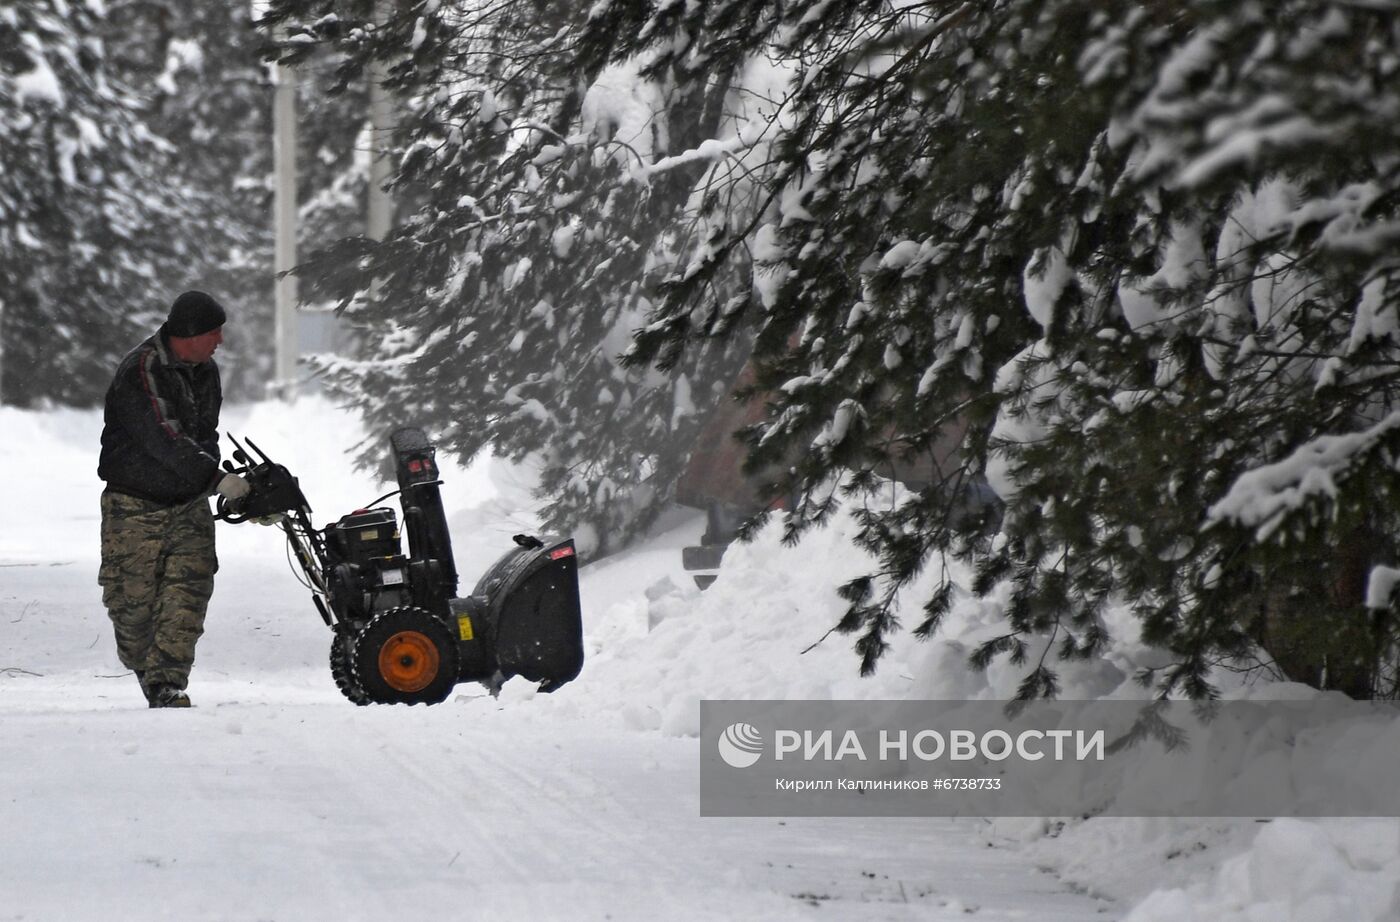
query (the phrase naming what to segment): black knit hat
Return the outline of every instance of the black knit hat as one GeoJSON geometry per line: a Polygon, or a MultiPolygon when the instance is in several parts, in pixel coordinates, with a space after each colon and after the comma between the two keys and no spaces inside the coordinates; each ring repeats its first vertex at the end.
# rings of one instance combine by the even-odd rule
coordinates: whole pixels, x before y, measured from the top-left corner
{"type": "Polygon", "coordinates": [[[226,320],[226,311],[213,297],[202,291],[192,290],[183,293],[176,298],[172,305],[165,327],[166,331],[170,336],[183,338],[199,336],[210,332],[224,324],[226,320]]]}

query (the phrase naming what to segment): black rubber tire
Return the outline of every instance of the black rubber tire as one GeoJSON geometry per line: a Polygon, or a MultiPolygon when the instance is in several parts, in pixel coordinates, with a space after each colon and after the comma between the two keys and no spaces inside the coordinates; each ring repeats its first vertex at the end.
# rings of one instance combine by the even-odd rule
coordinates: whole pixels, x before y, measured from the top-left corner
{"type": "Polygon", "coordinates": [[[353,648],[352,638],[347,634],[337,634],[333,639],[330,652],[330,665],[332,677],[337,687],[350,702],[358,706],[365,706],[371,703],[371,699],[360,686],[354,674],[351,660],[353,648]]]}
{"type": "MultiPolygon", "coordinates": [[[[435,704],[446,700],[456,683],[459,670],[459,659],[456,641],[445,624],[422,609],[411,607],[397,607],[378,613],[353,641],[351,660],[355,682],[372,703],[435,704]],[[382,657],[387,645],[406,635],[436,659],[436,669],[423,668],[421,674],[426,680],[420,688],[395,687],[381,670],[382,657]]],[[[409,668],[416,671],[422,664],[414,661],[409,668]]],[[[416,654],[407,654],[406,662],[416,654]]]]}

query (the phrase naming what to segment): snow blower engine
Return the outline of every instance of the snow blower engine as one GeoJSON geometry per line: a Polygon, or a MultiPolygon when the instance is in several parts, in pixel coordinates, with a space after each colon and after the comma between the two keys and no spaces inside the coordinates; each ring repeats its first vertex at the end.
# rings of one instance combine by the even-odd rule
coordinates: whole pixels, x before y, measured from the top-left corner
{"type": "Polygon", "coordinates": [[[403,427],[390,436],[399,488],[319,530],[311,524],[311,509],[294,476],[247,439],[255,458],[230,434],[238,467],[225,461],[225,470],[245,476],[252,489],[241,501],[218,500],[216,517],[231,523],[278,520],[321,616],[334,633],[330,654],[331,674],[342,693],[357,706],[378,703],[434,704],[445,700],[459,682],[478,681],[495,693],[506,679],[517,675],[538,683],[540,691],[551,691],[573,679],[582,667],[583,649],[575,547],[572,540],[514,535],[515,547],[497,560],[466,597],[457,596],[458,580],[442,499],[434,446],[421,429],[403,427]],[[398,494],[410,551],[404,555],[394,509],[379,504],[398,494]]]}

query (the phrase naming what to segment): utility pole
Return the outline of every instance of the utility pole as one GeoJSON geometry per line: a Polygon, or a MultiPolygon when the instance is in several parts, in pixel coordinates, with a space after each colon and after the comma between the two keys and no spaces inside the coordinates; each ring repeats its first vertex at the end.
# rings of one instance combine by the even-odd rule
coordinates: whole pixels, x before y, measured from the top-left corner
{"type": "Polygon", "coordinates": [[[274,378],[269,387],[269,395],[290,401],[295,400],[298,352],[297,279],[291,275],[282,276],[297,264],[296,78],[292,67],[277,63],[272,70],[274,86],[275,230],[275,365],[274,378]]]}
{"type": "MultiPolygon", "coordinates": [[[[368,74],[369,118],[370,125],[366,228],[366,236],[377,242],[386,238],[392,226],[393,202],[385,188],[392,175],[392,165],[389,154],[394,124],[393,99],[383,84],[388,74],[384,62],[376,59],[371,63],[368,74]]],[[[385,20],[384,0],[376,0],[373,20],[381,28],[385,20]]],[[[381,284],[376,279],[371,282],[370,297],[373,302],[379,300],[381,284]]]]}

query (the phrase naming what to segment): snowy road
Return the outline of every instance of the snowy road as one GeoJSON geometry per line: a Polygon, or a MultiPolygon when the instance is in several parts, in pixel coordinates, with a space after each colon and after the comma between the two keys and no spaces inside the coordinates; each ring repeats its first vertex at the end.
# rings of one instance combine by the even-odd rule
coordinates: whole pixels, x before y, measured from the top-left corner
{"type": "Polygon", "coordinates": [[[1072,920],[1113,918],[1110,906],[1074,893],[1005,850],[987,847],[975,824],[940,820],[703,819],[698,816],[697,742],[531,713],[532,701],[494,701],[469,685],[443,707],[355,708],[338,697],[323,661],[328,634],[287,572],[271,561],[226,556],[190,691],[198,706],[189,712],[144,710],[134,680],[116,664],[90,560],[0,567],[0,733],[0,919],[55,920],[477,918],[580,919],[1009,919],[1072,920]]]}

